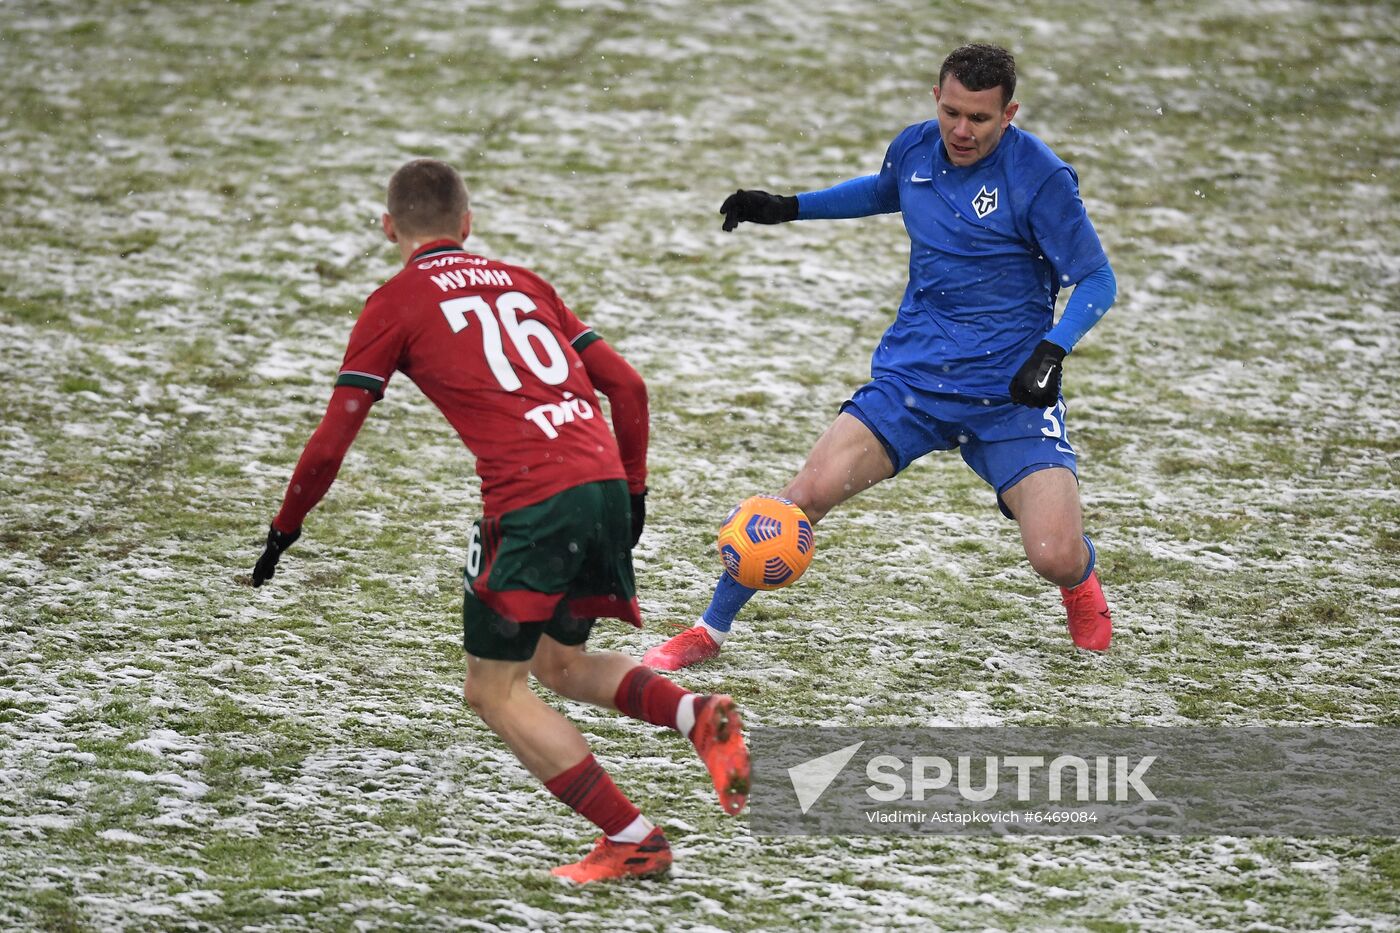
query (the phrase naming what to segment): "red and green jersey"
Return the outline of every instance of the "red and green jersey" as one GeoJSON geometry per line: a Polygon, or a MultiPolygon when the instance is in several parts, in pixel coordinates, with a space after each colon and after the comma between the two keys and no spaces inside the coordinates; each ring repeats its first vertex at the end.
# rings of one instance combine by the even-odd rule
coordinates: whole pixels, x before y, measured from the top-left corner
{"type": "Polygon", "coordinates": [[[422,248],[399,273],[371,295],[355,326],[335,385],[364,388],[381,398],[395,370],[403,372],[440,409],[477,460],[486,515],[498,514],[538,502],[568,488],[595,481],[626,478],[616,442],[608,427],[579,352],[599,337],[576,317],[544,280],[526,269],[476,255],[445,239],[422,248]]]}

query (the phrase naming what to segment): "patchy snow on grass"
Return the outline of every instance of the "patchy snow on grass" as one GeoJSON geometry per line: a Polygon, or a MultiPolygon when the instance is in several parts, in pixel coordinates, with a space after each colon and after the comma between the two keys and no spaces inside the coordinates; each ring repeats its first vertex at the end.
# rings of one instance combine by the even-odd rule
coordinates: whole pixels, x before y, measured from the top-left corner
{"type": "MultiPolygon", "coordinates": [[[[678,860],[669,882],[598,889],[560,886],[546,869],[585,852],[595,833],[541,788],[461,701],[460,573],[479,498],[470,456],[409,380],[397,377],[271,585],[253,590],[247,576],[298,452],[324,408],[354,316],[397,259],[377,229],[387,175],[410,156],[435,155],[460,166],[473,189],[474,249],[535,268],[648,378],[653,410],[649,519],[636,559],[647,630],[601,623],[594,645],[637,654],[698,616],[720,571],[712,535],[730,505],[783,484],[867,370],[904,285],[908,243],[896,217],[719,232],[718,202],[737,187],[806,191],[872,171],[899,128],[930,117],[937,62],[968,11],[948,4],[767,1],[741,5],[513,0],[456,12],[423,1],[133,7],[62,0],[0,16],[0,195],[9,209],[0,258],[0,357],[12,384],[0,411],[0,927],[19,929],[1396,929],[1396,846],[1377,839],[760,839],[717,812],[705,773],[683,741],[604,711],[560,701],[618,782],[670,835],[678,860]]],[[[719,660],[676,677],[686,688],[733,693],[751,725],[1399,725],[1400,386],[1389,376],[1400,337],[1400,112],[1396,10],[1383,4],[1258,0],[1131,5],[1075,0],[1052,9],[978,9],[978,31],[1018,52],[1022,124],[1071,160],[1121,284],[1118,304],[1066,361],[1066,387],[1087,515],[1118,629],[1110,655],[1087,659],[1069,649],[1057,593],[1026,568],[1015,529],[955,454],[933,455],[833,512],[817,529],[818,560],[798,587],[754,599],[719,660]]]]}

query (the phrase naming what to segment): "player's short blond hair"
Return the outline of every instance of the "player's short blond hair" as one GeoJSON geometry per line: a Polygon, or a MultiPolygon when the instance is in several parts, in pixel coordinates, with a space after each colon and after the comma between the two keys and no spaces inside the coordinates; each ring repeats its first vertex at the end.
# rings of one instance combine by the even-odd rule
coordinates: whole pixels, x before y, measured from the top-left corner
{"type": "Polygon", "coordinates": [[[399,233],[409,236],[431,234],[456,235],[463,214],[469,210],[469,194],[461,177],[450,165],[434,159],[417,159],[407,163],[397,170],[388,182],[387,209],[399,233]]]}

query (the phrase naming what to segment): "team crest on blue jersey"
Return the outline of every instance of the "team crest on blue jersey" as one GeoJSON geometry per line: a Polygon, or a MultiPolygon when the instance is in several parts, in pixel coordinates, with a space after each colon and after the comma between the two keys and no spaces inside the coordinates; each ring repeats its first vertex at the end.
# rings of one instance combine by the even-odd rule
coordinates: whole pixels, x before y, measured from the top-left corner
{"type": "Polygon", "coordinates": [[[998,195],[999,188],[988,191],[985,183],[972,201],[972,207],[978,218],[982,219],[998,209],[998,195]]]}

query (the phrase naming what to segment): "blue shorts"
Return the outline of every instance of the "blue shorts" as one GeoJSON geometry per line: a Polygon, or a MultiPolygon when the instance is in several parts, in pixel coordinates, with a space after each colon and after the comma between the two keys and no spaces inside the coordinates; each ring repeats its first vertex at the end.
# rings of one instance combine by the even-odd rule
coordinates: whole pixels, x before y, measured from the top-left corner
{"type": "Polygon", "coordinates": [[[986,401],[932,393],[910,386],[893,376],[881,376],[857,391],[841,408],[864,423],[879,439],[898,473],[915,460],[932,451],[958,448],[965,462],[996,491],[998,504],[1003,514],[1014,519],[1001,494],[1029,474],[1046,468],[1063,467],[1077,474],[1076,455],[1067,438],[1063,397],[1052,407],[1039,409],[1004,401],[986,401]]]}

